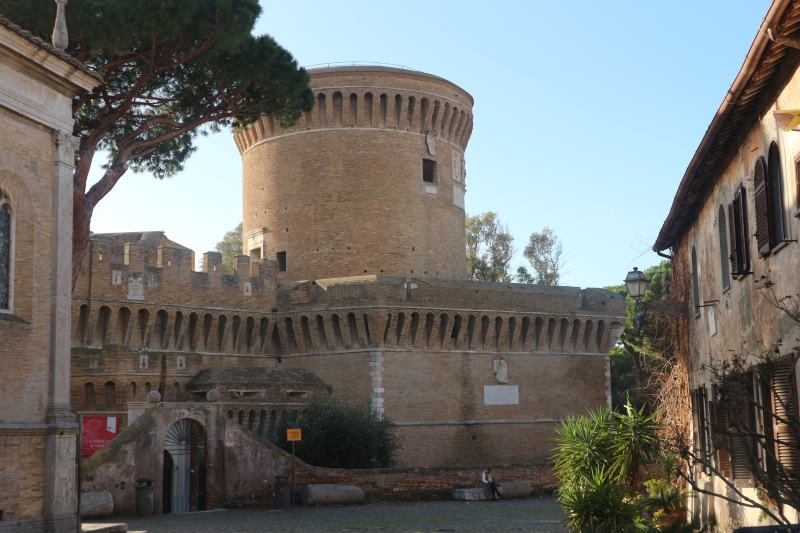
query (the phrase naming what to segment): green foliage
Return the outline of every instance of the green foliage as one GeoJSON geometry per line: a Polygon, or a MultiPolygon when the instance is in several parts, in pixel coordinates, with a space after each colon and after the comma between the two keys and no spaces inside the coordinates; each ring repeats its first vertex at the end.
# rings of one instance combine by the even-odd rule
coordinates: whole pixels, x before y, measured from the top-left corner
{"type": "Polygon", "coordinates": [[[512,277],[509,271],[511,258],[513,254],[513,239],[506,226],[501,223],[496,213],[492,212],[486,212],[479,215],[466,217],[466,239],[467,273],[468,279],[489,282],[510,282],[512,277]]]}
{"type": "Polygon", "coordinates": [[[657,425],[652,414],[648,414],[644,408],[636,408],[628,401],[623,412],[616,412],[601,408],[591,411],[585,417],[569,417],[557,427],[556,452],[553,457],[554,469],[560,483],[558,497],[568,516],[568,526],[575,531],[606,531],[610,532],[647,531],[650,529],[648,511],[654,508],[641,498],[643,487],[642,473],[645,466],[659,459],[658,440],[656,436],[657,425]]]}
{"type": "Polygon", "coordinates": [[[527,269],[521,266],[517,270],[517,279],[525,283],[532,283],[546,285],[558,285],[562,263],[562,245],[551,228],[545,226],[541,232],[535,232],[530,235],[528,243],[523,252],[524,257],[529,261],[533,272],[529,273],[527,269]]]}
{"type": "Polygon", "coordinates": [[[225,274],[235,274],[234,258],[238,255],[242,255],[242,223],[239,223],[234,230],[226,232],[222,240],[217,243],[215,247],[216,251],[222,253],[222,269],[225,274]]]}
{"type": "Polygon", "coordinates": [[[285,440],[287,428],[301,428],[303,441],[296,443],[296,453],[303,461],[316,466],[347,468],[374,468],[390,466],[398,443],[394,435],[394,426],[391,421],[378,415],[368,405],[343,403],[333,398],[314,399],[301,411],[288,412],[279,423],[279,438],[278,445],[287,451],[291,451],[291,443],[285,440]]]}
{"type": "MultiPolygon", "coordinates": [[[[313,105],[306,72],[299,68],[291,55],[268,36],[254,37],[250,33],[261,10],[256,0],[71,0],[66,9],[70,41],[67,51],[102,74],[105,84],[90,95],[75,100],[76,134],[97,145],[80,147],[109,150],[111,157],[109,164],[123,164],[129,161],[133,170],[148,171],[161,179],[182,170],[184,162],[195,149],[194,140],[198,134],[226,126],[252,123],[261,114],[270,114],[289,124],[313,105]]],[[[52,32],[55,6],[51,0],[0,0],[0,13],[45,38],[52,32]]]]}
{"type": "MultiPolygon", "coordinates": [[[[88,243],[89,226],[95,205],[107,195],[128,169],[150,172],[159,179],[179,173],[196,147],[196,137],[226,127],[241,127],[253,123],[262,115],[271,115],[283,125],[290,125],[313,106],[313,94],[308,85],[308,76],[288,52],[268,36],[250,35],[261,9],[257,0],[73,0],[65,7],[70,40],[66,51],[101,74],[105,82],[90,93],[80,94],[73,99],[74,134],[80,138],[73,178],[73,284],[88,243]],[[90,185],[88,176],[98,150],[107,157],[101,177],[90,185]]],[[[0,0],[0,14],[47,40],[52,32],[56,6],[52,0],[0,0]]]]}
{"type": "Polygon", "coordinates": [[[622,533],[650,530],[642,516],[644,508],[641,502],[631,497],[627,490],[612,473],[602,468],[598,468],[589,472],[581,486],[559,491],[559,499],[567,515],[566,524],[573,531],[584,533],[622,533]]]}
{"type": "Polygon", "coordinates": [[[599,469],[607,472],[610,466],[608,453],[612,442],[612,413],[607,409],[602,407],[595,410],[589,411],[588,415],[583,417],[569,417],[556,427],[556,432],[558,436],[556,440],[556,453],[553,458],[554,464],[554,471],[559,479],[562,489],[570,491],[579,486],[595,472],[599,469]]]}
{"type": "Polygon", "coordinates": [[[666,260],[643,271],[648,281],[646,292],[640,303],[628,295],[625,284],[605,288],[626,298],[626,326],[617,346],[612,349],[611,358],[612,405],[619,409],[624,403],[625,396],[629,394],[634,405],[645,405],[647,389],[653,370],[673,360],[673,322],[675,317],[670,314],[668,306],[671,288],[671,265],[666,260]]]}
{"type": "Polygon", "coordinates": [[[611,470],[630,487],[634,489],[638,488],[642,482],[641,477],[642,468],[653,461],[656,457],[658,445],[656,434],[659,425],[654,421],[655,415],[646,413],[644,407],[636,408],[628,401],[625,406],[625,413],[614,413],[613,437],[609,450],[611,457],[611,470]]]}
{"type": "Polygon", "coordinates": [[[644,485],[647,491],[647,505],[654,513],[653,517],[656,521],[669,514],[684,511],[686,506],[686,499],[689,493],[688,491],[680,489],[668,480],[662,479],[651,479],[644,482],[644,485]]]}
{"type": "Polygon", "coordinates": [[[562,246],[550,227],[545,227],[542,232],[535,232],[530,235],[529,242],[523,253],[530,263],[532,271],[523,266],[518,267],[515,274],[511,273],[510,263],[514,252],[513,239],[506,226],[502,224],[497,214],[493,212],[486,212],[479,215],[468,216],[466,220],[466,239],[467,273],[468,279],[480,281],[508,283],[512,281],[534,284],[557,285],[560,277],[562,246]]]}
{"type": "Polygon", "coordinates": [[[626,296],[626,327],[622,338],[626,343],[639,352],[652,358],[659,359],[671,358],[673,349],[670,336],[666,331],[675,319],[667,313],[662,312],[659,308],[659,304],[669,301],[672,282],[671,265],[669,261],[663,261],[657,265],[647,268],[644,272],[648,282],[645,294],[641,301],[646,309],[644,319],[639,328],[636,328],[635,320],[640,311],[640,307],[635,300],[627,295],[627,291],[624,285],[608,288],[626,296]]]}
{"type": "Polygon", "coordinates": [[[610,353],[612,408],[616,410],[623,409],[628,398],[630,398],[631,403],[636,406],[644,405],[641,396],[641,391],[638,389],[637,382],[636,370],[632,356],[623,346],[618,344],[612,348],[610,353]]]}

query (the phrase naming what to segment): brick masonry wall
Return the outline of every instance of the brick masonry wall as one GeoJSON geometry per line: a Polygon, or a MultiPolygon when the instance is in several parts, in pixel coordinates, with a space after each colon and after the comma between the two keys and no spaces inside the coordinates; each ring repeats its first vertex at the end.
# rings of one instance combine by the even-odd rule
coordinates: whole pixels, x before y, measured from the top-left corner
{"type": "Polygon", "coordinates": [[[45,439],[43,435],[28,435],[24,434],[8,435],[0,435],[0,508],[3,512],[4,520],[14,520],[40,516],[43,514],[44,471],[45,439]]]}
{"type": "MultiPolygon", "coordinates": [[[[246,237],[255,231],[263,242],[261,254],[275,260],[277,252],[286,252],[286,272],[278,272],[278,279],[295,280],[374,274],[415,275],[448,278],[463,278],[465,274],[464,231],[464,187],[463,158],[470,131],[472,99],[464,90],[436,76],[388,68],[310,70],[311,84],[317,96],[317,106],[290,129],[282,129],[268,116],[236,136],[243,157],[244,196],[243,229],[246,237]],[[436,163],[435,184],[423,182],[423,158],[436,163]]],[[[251,251],[245,238],[245,254],[251,251]]]]}
{"type": "Polygon", "coordinates": [[[82,415],[118,416],[124,426],[129,401],[143,402],[147,389],[160,390],[164,402],[186,401],[185,384],[197,371],[211,367],[303,368],[315,373],[343,400],[367,402],[397,423],[402,446],[398,460],[403,465],[426,466],[495,462],[523,463],[548,456],[553,421],[605,403],[608,390],[605,355],[621,330],[623,301],[601,290],[413,278],[413,289],[400,276],[364,276],[307,282],[279,282],[273,292],[274,310],[202,306],[206,290],[164,280],[156,290],[184,304],[109,298],[118,287],[95,282],[91,298],[73,298],[72,402],[82,415]],[[485,386],[517,386],[520,401],[513,405],[485,405],[485,386]],[[506,365],[503,381],[496,376],[496,364],[506,365]],[[87,383],[94,391],[94,402],[87,401],[87,383]],[[113,391],[113,403],[106,399],[113,391]]]}
{"type": "MultiPolygon", "coordinates": [[[[217,407],[206,405],[188,408],[163,406],[151,409],[94,458],[85,462],[82,472],[82,491],[110,490],[114,498],[116,514],[133,514],[135,510],[135,479],[153,478],[157,511],[161,509],[163,440],[167,427],[176,420],[188,417],[201,423],[207,433],[208,489],[209,507],[222,506],[271,505],[277,476],[291,474],[291,455],[265,441],[235,422],[224,417],[217,407]]],[[[433,468],[339,469],[316,467],[295,459],[295,485],[298,489],[308,483],[346,484],[359,486],[371,497],[418,497],[454,488],[480,486],[480,473],[487,465],[437,467],[433,468]]],[[[543,488],[555,485],[555,480],[547,463],[491,465],[498,481],[529,481],[536,487],[543,488]]]]}
{"type": "Polygon", "coordinates": [[[0,404],[0,421],[4,424],[34,424],[40,427],[15,434],[0,432],[0,508],[6,521],[41,516],[43,511],[44,473],[43,468],[45,457],[43,429],[47,405],[50,366],[49,345],[51,334],[53,242],[51,206],[53,202],[52,177],[54,173],[51,131],[0,107],[0,131],[9,132],[13,131],[15,135],[3,135],[0,144],[0,187],[10,197],[14,219],[14,251],[13,306],[11,316],[0,313],[0,351],[4,364],[0,386],[0,397],[5,398],[0,404]]]}

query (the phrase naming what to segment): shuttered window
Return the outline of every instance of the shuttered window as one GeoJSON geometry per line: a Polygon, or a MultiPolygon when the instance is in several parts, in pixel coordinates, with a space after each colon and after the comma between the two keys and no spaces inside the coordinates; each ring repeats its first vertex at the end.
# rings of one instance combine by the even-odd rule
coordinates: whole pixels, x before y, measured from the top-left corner
{"type": "Polygon", "coordinates": [[[741,187],[734,196],[734,201],[728,205],[728,230],[730,250],[731,274],[735,277],[743,276],[750,273],[749,239],[747,213],[746,192],[745,187],[741,187]]]}
{"type": "Polygon", "coordinates": [[[700,308],[701,300],[699,279],[697,255],[694,245],[691,250],[691,258],[692,280],[693,303],[695,310],[695,316],[700,316],[700,308]]]}
{"type": "Polygon", "coordinates": [[[783,177],[780,153],[777,145],[774,141],[770,146],[768,155],[767,176],[767,195],[769,203],[769,207],[768,211],[770,227],[770,247],[773,248],[788,238],[784,206],[783,177]]]}
{"type": "Polygon", "coordinates": [[[768,254],[770,250],[769,211],[768,191],[766,181],[766,164],[763,157],[757,160],[754,172],[754,199],[756,218],[756,237],[759,253],[763,256],[768,254]]]}
{"type": "Polygon", "coordinates": [[[769,254],[772,249],[788,239],[788,235],[784,208],[783,177],[780,154],[777,144],[773,142],[770,146],[767,163],[763,157],[758,159],[754,172],[754,189],[756,220],[756,236],[760,255],[764,256],[769,254]]]}
{"type": "Polygon", "coordinates": [[[800,208],[800,158],[795,160],[795,182],[796,194],[795,198],[797,208],[800,208]]]}
{"type": "Polygon", "coordinates": [[[795,490],[800,489],[800,453],[797,433],[798,427],[798,406],[796,388],[795,357],[786,357],[775,364],[774,373],[772,377],[772,400],[771,404],[775,445],[775,456],[790,479],[795,490]]]}
{"type": "Polygon", "coordinates": [[[718,228],[720,259],[720,266],[721,284],[723,289],[727,289],[730,285],[730,275],[728,237],[727,220],[724,207],[720,205],[718,211],[718,228]]]}
{"type": "Polygon", "coordinates": [[[731,468],[731,460],[730,439],[728,433],[730,424],[728,420],[728,412],[720,402],[718,388],[714,386],[709,410],[710,414],[712,431],[716,448],[716,465],[722,476],[730,479],[732,475],[731,468]]]}
{"type": "MultiPolygon", "coordinates": [[[[695,442],[697,449],[697,453],[704,459],[711,460],[713,452],[712,447],[711,427],[709,413],[709,408],[708,399],[705,387],[699,387],[693,391],[692,400],[694,416],[695,434],[695,442]]],[[[704,466],[703,471],[709,472],[708,468],[704,466]]]]}

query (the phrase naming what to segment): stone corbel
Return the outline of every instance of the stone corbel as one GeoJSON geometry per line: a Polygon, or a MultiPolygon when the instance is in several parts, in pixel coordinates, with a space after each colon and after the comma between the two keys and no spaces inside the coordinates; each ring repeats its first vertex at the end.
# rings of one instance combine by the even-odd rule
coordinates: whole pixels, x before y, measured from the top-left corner
{"type": "Polygon", "coordinates": [[[53,140],[56,147],[56,161],[74,167],[75,152],[78,148],[80,139],[72,135],[71,133],[60,130],[54,130],[53,135],[53,140]]]}

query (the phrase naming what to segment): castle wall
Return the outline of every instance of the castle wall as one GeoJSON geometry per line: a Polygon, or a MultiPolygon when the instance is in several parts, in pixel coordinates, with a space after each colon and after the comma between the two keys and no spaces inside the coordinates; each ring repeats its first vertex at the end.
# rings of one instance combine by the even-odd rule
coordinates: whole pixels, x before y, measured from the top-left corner
{"type": "MultiPolygon", "coordinates": [[[[555,421],[608,401],[607,352],[623,328],[623,300],[602,290],[385,276],[374,276],[277,283],[270,297],[266,292],[260,296],[274,306],[268,310],[200,305],[210,293],[179,282],[175,290],[167,280],[151,293],[159,300],[171,298],[184,304],[109,298],[119,290],[104,274],[105,284],[95,282],[93,295],[74,295],[72,401],[83,415],[118,415],[123,426],[131,402],[143,402],[147,390],[159,390],[165,402],[187,401],[185,383],[199,370],[211,367],[280,367],[308,369],[330,386],[334,395],[345,400],[367,402],[398,424],[398,435],[404,445],[398,456],[398,464],[418,466],[521,462],[546,459],[555,421]],[[490,395],[516,393],[513,405],[492,405],[490,395]],[[91,384],[94,400],[87,401],[87,384],[91,384]]],[[[233,275],[230,286],[238,287],[242,279],[233,275]]]]}
{"type": "Polygon", "coordinates": [[[318,99],[315,108],[291,128],[283,128],[270,117],[264,117],[235,137],[243,158],[244,194],[243,253],[280,260],[279,254],[285,254],[285,272],[278,268],[278,280],[299,280],[370,274],[393,274],[453,278],[465,277],[464,240],[464,199],[465,185],[464,152],[472,126],[472,99],[466,92],[443,79],[417,72],[375,67],[310,70],[311,84],[318,99]],[[424,165],[436,164],[426,182],[424,165]]]}
{"type": "MultiPolygon", "coordinates": [[[[92,491],[110,490],[114,498],[116,513],[135,514],[135,479],[152,478],[157,509],[161,506],[163,490],[163,465],[161,461],[165,428],[180,418],[190,418],[201,423],[206,432],[209,474],[208,499],[209,507],[254,505],[267,506],[273,504],[276,475],[288,475],[292,470],[292,460],[290,455],[260,438],[239,424],[225,418],[215,405],[192,406],[181,404],[148,409],[146,414],[94,457],[85,462],[82,471],[82,487],[92,491]]],[[[428,468],[344,469],[316,467],[294,459],[295,487],[311,483],[359,485],[370,497],[416,498],[423,494],[430,496],[446,494],[453,488],[477,486],[484,465],[428,468]]],[[[501,481],[528,481],[538,489],[554,486],[555,480],[547,465],[529,464],[493,465],[494,477],[501,481]]]]}

